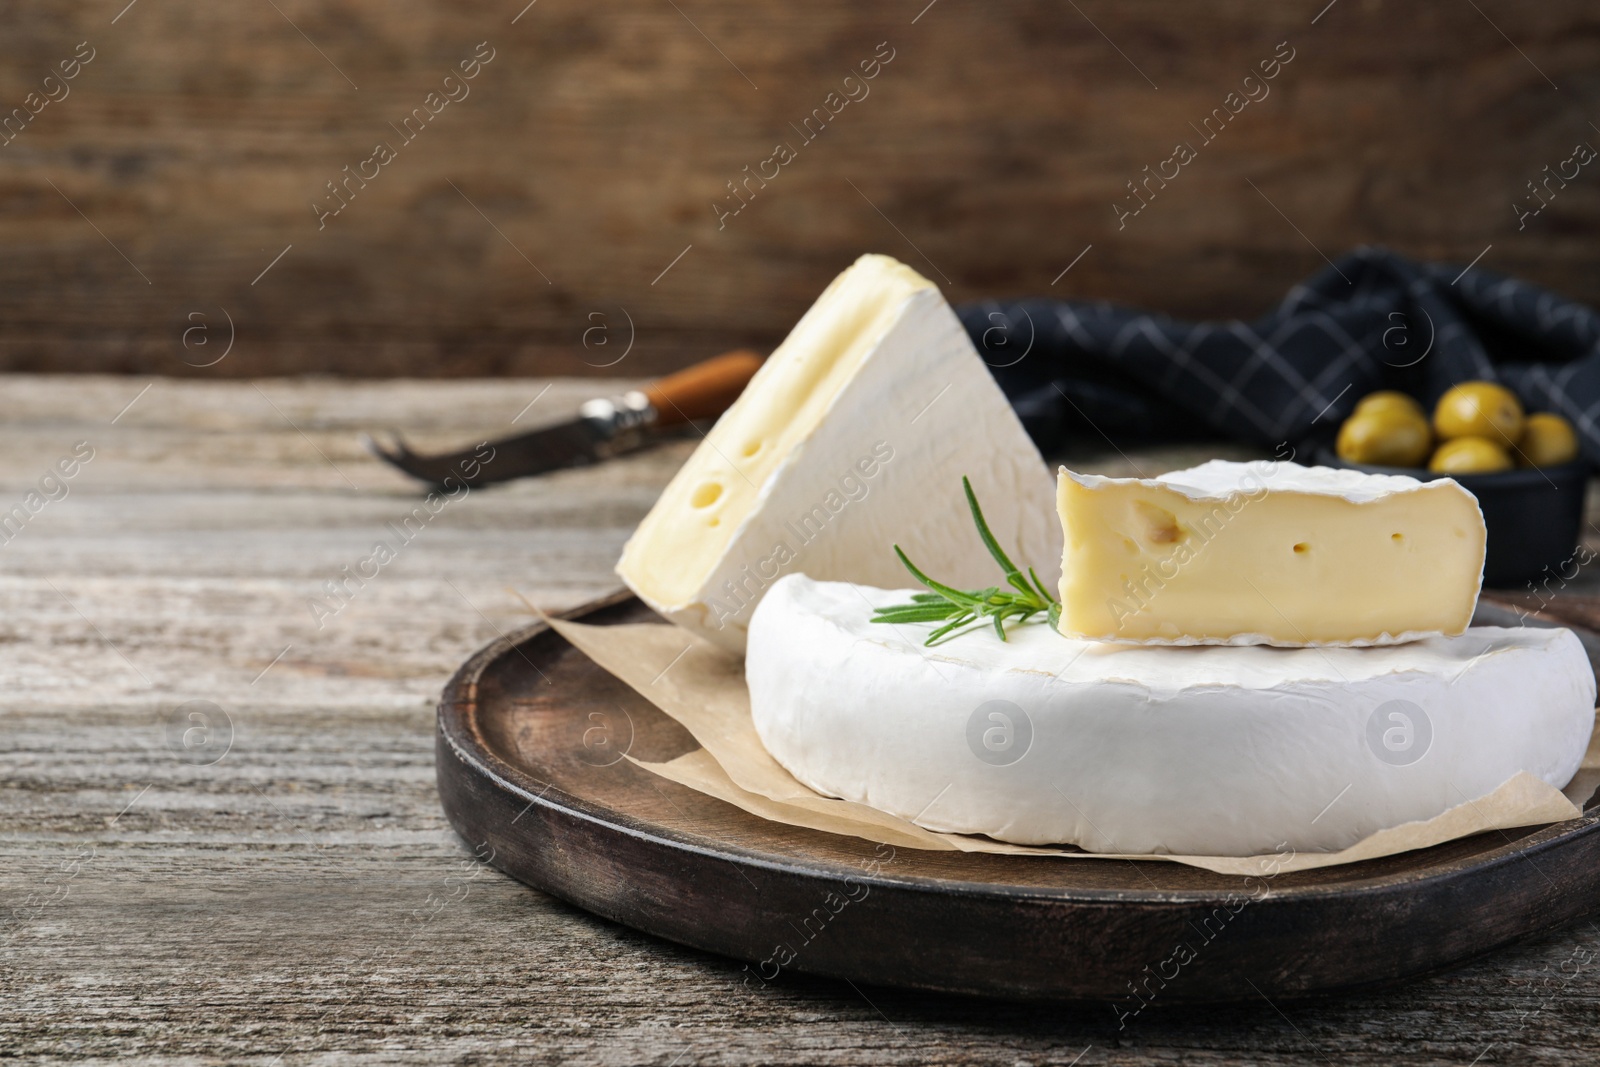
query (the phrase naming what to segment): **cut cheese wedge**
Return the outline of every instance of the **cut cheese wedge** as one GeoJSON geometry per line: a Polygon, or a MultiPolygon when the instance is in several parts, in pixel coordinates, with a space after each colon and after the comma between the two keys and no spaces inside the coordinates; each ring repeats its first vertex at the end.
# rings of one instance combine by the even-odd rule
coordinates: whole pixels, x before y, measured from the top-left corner
{"type": "Polygon", "coordinates": [[[1067,636],[1129,642],[1176,644],[1216,643],[1309,646],[1391,644],[1434,634],[1459,634],[1469,625],[1480,589],[1487,533],[1476,499],[1451,478],[1428,481],[1280,462],[1212,462],[1152,479],[1117,479],[1060,471],[1058,505],[1065,536],[1059,629],[1067,636]]]}
{"type": "Polygon", "coordinates": [[[769,752],[800,781],[826,795],[861,802],[937,831],[982,834],[1021,844],[1075,844],[1089,851],[1234,856],[1341,849],[1383,828],[1429,818],[1490,792],[1522,770],[1562,788],[1581,764],[1593,723],[1596,681],[1578,637],[1564,629],[1486,627],[1384,648],[1155,647],[1065,639],[1042,623],[1015,626],[1003,644],[991,630],[978,630],[928,649],[921,644],[934,624],[893,626],[869,622],[872,608],[906,601],[911,593],[786,577],[777,582],[755,612],[745,664],[754,725],[769,752]]]}
{"type": "Polygon", "coordinates": [[[833,281],[682,467],[626,545],[616,571],[657,612],[736,653],[743,651],[751,611],[774,579],[796,570],[821,578],[899,585],[905,574],[891,547],[898,542],[919,566],[958,586],[994,585],[994,568],[968,518],[960,478],[970,476],[994,532],[1013,558],[1053,580],[1060,557],[1060,529],[1054,518],[1052,476],[950,308],[932,282],[887,256],[866,255],[833,281]]]}

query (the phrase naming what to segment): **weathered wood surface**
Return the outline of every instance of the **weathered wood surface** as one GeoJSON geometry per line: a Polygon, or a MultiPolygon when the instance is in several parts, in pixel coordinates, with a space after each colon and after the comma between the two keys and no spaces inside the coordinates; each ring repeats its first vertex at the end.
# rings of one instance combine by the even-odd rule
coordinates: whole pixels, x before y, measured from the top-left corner
{"type": "MultiPolygon", "coordinates": [[[[359,451],[358,431],[419,425],[421,442],[459,443],[505,427],[545,383],[205,384],[160,380],[112,425],[142,379],[0,378],[0,504],[22,500],[48,466],[87,439],[96,455],[0,552],[0,678],[0,1013],[0,1053],[36,1062],[399,1062],[1188,1064],[1592,1063],[1600,1052],[1600,926],[1587,921],[1463,969],[1389,992],[1331,1002],[1143,1012],[1120,1031],[1111,1009],[970,1002],[785,977],[760,992],[743,988],[737,963],[677,948],[588,916],[482,867],[446,827],[433,782],[433,698],[468,653],[526,618],[508,586],[556,608],[610,589],[614,555],[686,447],[478,493],[448,507],[320,632],[305,604],[414,505],[409,486],[359,451]],[[189,700],[212,700],[232,718],[233,749],[212,767],[184,764],[169,750],[164,719],[189,700]]],[[[560,380],[517,425],[556,414],[593,390],[560,380]]],[[[1191,455],[1137,456],[1147,468],[1189,461],[1191,455]]]]}
{"type": "Polygon", "coordinates": [[[1418,257],[1480,262],[1600,303],[1593,243],[1600,224],[1600,179],[1591,168],[1542,189],[1551,203],[1520,228],[1514,206],[1582,141],[1600,144],[1584,101],[1595,99],[1600,12],[1583,0],[1430,4],[1372,0],[1238,0],[1229,4],[947,0],[785,3],[702,0],[277,0],[272,4],[189,4],[168,0],[76,0],[13,10],[0,41],[0,116],[12,114],[83,41],[95,56],[0,152],[0,367],[185,373],[220,350],[184,347],[186,328],[235,321],[240,343],[211,377],[306,371],[367,375],[600,373],[637,330],[626,373],[652,374],[739,344],[770,347],[838,270],[864,250],[895,253],[939,281],[953,300],[1050,292],[1121,300],[1194,317],[1258,313],[1324,260],[1360,243],[1386,243],[1418,257]],[[407,144],[395,128],[435,90],[484,41],[494,59],[407,144]],[[1122,229],[1113,207],[1182,141],[1199,154],[1122,229]],[[347,206],[320,227],[312,202],[336,207],[327,186],[370,158],[378,141],[393,142],[397,158],[351,181],[347,206]],[[1243,104],[1244,79],[1282,43],[1293,55],[1258,102],[1243,104]],[[748,186],[749,206],[721,224],[712,208],[748,168],[775,177],[748,186]],[[863,88],[842,83],[882,42],[894,58],[863,88]],[[1243,108],[1210,143],[1196,130],[1216,108],[1243,108]],[[809,143],[797,128],[822,107],[839,111],[809,143]],[[762,168],[781,142],[796,158],[762,168]]]}

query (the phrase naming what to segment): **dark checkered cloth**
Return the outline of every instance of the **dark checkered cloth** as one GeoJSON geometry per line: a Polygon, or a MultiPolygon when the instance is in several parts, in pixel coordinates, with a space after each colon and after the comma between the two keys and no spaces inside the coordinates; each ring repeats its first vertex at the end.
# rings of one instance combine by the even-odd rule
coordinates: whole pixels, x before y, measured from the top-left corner
{"type": "Polygon", "coordinates": [[[1429,408],[1450,385],[1469,379],[1496,379],[1514,390],[1529,411],[1554,411],[1574,423],[1589,463],[1600,464],[1600,323],[1595,311],[1547,290],[1476,267],[1413,263],[1385,249],[1360,248],[1292,290],[1277,309],[1256,322],[1188,323],[1103,303],[1037,299],[964,305],[957,312],[1036,441],[1047,451],[1071,435],[1107,439],[1120,448],[1173,437],[1221,436],[1265,446],[1329,440],[1363,395],[1382,388],[1409,392],[1429,408]]]}

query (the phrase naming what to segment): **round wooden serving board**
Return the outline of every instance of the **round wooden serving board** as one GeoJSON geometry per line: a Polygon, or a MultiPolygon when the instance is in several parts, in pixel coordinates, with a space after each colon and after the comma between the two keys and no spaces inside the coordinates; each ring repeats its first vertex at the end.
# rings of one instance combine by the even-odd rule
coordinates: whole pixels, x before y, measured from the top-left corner
{"type": "MultiPolygon", "coordinates": [[[[468,844],[508,874],[601,916],[680,943],[748,962],[743,981],[754,988],[790,969],[866,983],[995,996],[1108,1000],[1128,1012],[1153,1003],[1292,997],[1389,983],[1458,963],[1600,908],[1600,812],[1591,800],[1579,821],[1494,833],[1360,864],[1250,880],[1169,863],[1035,858],[913,850],[775,824],[634,766],[621,755],[665,761],[697,747],[685,730],[540,623],[482,649],[461,667],[442,694],[436,772],[446,816],[468,844]]],[[[636,598],[620,593],[575,610],[568,617],[601,624],[657,620],[636,598]]],[[[1505,609],[1485,604],[1483,622],[1505,623],[1505,609]]]]}

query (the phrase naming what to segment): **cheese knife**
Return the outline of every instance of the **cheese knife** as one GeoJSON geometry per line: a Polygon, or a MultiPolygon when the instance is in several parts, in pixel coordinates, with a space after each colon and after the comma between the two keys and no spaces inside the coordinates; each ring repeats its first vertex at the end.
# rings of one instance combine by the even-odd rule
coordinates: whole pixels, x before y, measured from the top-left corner
{"type": "Polygon", "coordinates": [[[368,436],[362,442],[376,456],[436,489],[454,489],[456,484],[474,487],[589,464],[642,448],[675,428],[721,414],[739,395],[763,361],[754,351],[738,350],[712,358],[615,397],[593,399],[580,406],[574,419],[522,434],[447,453],[424,455],[412,451],[396,433],[386,446],[368,436]]]}

